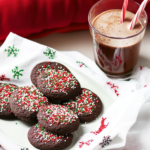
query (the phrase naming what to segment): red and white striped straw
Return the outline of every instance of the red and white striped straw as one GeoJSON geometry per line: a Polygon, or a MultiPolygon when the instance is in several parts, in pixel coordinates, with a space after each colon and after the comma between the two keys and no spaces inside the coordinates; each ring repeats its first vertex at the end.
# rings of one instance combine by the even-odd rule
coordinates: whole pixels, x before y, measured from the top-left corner
{"type": "Polygon", "coordinates": [[[137,21],[141,14],[144,10],[149,0],[144,0],[141,4],[137,12],[131,22],[129,26],[130,31],[132,29],[133,29],[137,21]]]}
{"type": "Polygon", "coordinates": [[[128,0],[124,0],[124,1],[123,5],[120,19],[120,23],[123,23],[124,22],[125,14],[125,13],[127,9],[128,4],[128,0]]]}

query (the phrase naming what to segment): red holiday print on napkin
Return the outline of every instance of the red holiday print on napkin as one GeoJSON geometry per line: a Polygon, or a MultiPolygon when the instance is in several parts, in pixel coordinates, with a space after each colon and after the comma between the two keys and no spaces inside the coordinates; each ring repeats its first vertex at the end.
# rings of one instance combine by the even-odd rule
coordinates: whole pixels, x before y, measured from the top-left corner
{"type": "Polygon", "coordinates": [[[112,88],[113,90],[117,97],[118,95],[119,97],[119,92],[118,91],[119,87],[113,83],[109,82],[106,82],[109,87],[110,85],[111,90],[112,88]]]}
{"type": "Polygon", "coordinates": [[[96,135],[100,133],[108,126],[109,122],[105,125],[104,123],[106,119],[107,118],[102,118],[101,123],[101,124],[98,130],[94,132],[95,131],[90,132],[96,135]]]}
{"type": "Polygon", "coordinates": [[[10,81],[10,78],[6,78],[5,74],[4,74],[0,76],[0,81],[6,81],[4,80],[10,81]]]}
{"type": "Polygon", "coordinates": [[[94,141],[92,138],[91,140],[89,140],[86,142],[78,142],[80,143],[79,148],[82,148],[84,144],[85,145],[90,146],[88,145],[92,144],[90,143],[94,141]]]}

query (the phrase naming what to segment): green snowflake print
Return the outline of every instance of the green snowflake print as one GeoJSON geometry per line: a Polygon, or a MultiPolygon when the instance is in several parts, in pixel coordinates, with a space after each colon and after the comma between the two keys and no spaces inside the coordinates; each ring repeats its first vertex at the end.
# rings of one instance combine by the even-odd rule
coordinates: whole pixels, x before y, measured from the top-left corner
{"type": "Polygon", "coordinates": [[[15,58],[18,54],[19,50],[20,49],[15,48],[14,44],[12,47],[10,45],[7,50],[6,48],[5,51],[6,53],[7,51],[7,57],[12,56],[10,55],[14,55],[15,58]]]}
{"type": "Polygon", "coordinates": [[[52,49],[48,47],[47,46],[46,52],[42,52],[47,56],[49,56],[49,59],[54,59],[56,52],[57,51],[52,49]]]}
{"type": "Polygon", "coordinates": [[[14,66],[16,67],[12,70],[12,73],[14,73],[13,78],[17,77],[18,81],[19,80],[19,76],[23,76],[23,74],[21,72],[25,71],[23,69],[19,70],[18,71],[18,66],[14,66]]]}
{"type": "Polygon", "coordinates": [[[80,67],[85,66],[87,68],[88,68],[85,64],[85,63],[78,61],[75,62],[78,63],[80,67]]]}

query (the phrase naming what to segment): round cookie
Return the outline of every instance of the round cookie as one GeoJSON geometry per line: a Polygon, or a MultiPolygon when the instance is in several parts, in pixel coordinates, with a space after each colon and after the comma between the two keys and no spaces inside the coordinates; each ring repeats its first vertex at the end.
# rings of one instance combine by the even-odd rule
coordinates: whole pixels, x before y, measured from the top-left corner
{"type": "MultiPolygon", "coordinates": [[[[73,74],[69,72],[64,68],[63,70],[48,69],[43,72],[38,76],[37,81],[37,85],[41,92],[47,97],[53,100],[58,100],[63,101],[74,98],[76,96],[80,93],[81,89],[80,85],[78,81],[73,74]]],[[[59,69],[59,67],[57,68],[59,69]]]]}
{"type": "Polygon", "coordinates": [[[32,85],[33,86],[28,86],[20,87],[12,93],[12,95],[10,99],[10,106],[12,111],[15,115],[17,117],[23,120],[28,121],[32,121],[37,120],[37,118],[36,116],[38,112],[40,107],[48,104],[48,99],[45,97],[43,95],[36,87],[32,85]]]}
{"type": "Polygon", "coordinates": [[[58,135],[60,136],[50,133],[52,132],[48,132],[39,124],[35,124],[37,125],[32,126],[29,131],[28,134],[28,139],[31,144],[35,147],[42,150],[61,150],[67,147],[71,144],[73,138],[73,134],[63,135],[58,135]]]}
{"type": "Polygon", "coordinates": [[[9,100],[11,96],[11,94],[15,91],[13,90],[17,89],[17,86],[12,84],[0,83],[0,118],[6,119],[10,119],[15,118],[14,114],[12,112],[10,107],[9,100]]]}
{"type": "Polygon", "coordinates": [[[37,115],[37,117],[39,124],[43,127],[48,131],[52,132],[54,134],[60,134],[58,135],[64,134],[68,134],[73,132],[77,130],[79,126],[80,122],[78,116],[71,110],[67,107],[62,105],[47,105],[49,106],[45,106],[41,107],[37,115]]]}
{"type": "Polygon", "coordinates": [[[73,101],[67,102],[63,104],[65,105],[70,109],[74,111],[75,111],[75,114],[76,112],[79,118],[80,122],[89,122],[97,118],[100,113],[101,113],[102,109],[102,103],[100,99],[96,94],[89,90],[84,88],[82,88],[81,94],[73,99],[73,101]]]}
{"type": "Polygon", "coordinates": [[[37,77],[43,72],[47,69],[64,70],[62,69],[64,69],[69,72],[70,72],[65,66],[59,63],[55,62],[42,62],[38,64],[32,69],[30,77],[33,84],[37,87],[37,77]]]}

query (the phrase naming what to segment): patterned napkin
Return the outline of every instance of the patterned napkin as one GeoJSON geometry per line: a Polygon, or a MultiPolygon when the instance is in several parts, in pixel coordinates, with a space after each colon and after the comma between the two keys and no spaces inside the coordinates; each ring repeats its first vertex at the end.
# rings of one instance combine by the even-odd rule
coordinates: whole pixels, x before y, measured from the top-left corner
{"type": "MultiPolygon", "coordinates": [[[[30,73],[33,67],[38,63],[44,61],[53,61],[62,62],[81,72],[83,75],[87,76],[102,86],[109,94],[115,101],[109,108],[105,114],[103,114],[102,118],[99,122],[97,128],[89,133],[84,134],[79,138],[77,134],[77,140],[75,146],[75,150],[89,150],[110,149],[116,149],[124,146],[126,142],[126,138],[129,130],[136,121],[140,110],[143,104],[150,100],[150,79],[149,77],[150,73],[150,69],[140,66],[136,66],[134,71],[132,75],[128,78],[123,80],[117,79],[111,79],[106,76],[97,66],[93,61],[81,54],[77,52],[61,52],[57,51],[52,48],[30,41],[12,33],[10,33],[4,43],[0,49],[0,82],[6,82],[15,84],[19,86],[30,85],[32,84],[30,80],[30,73]]],[[[0,134],[0,150],[3,148],[7,150],[14,148],[16,150],[24,149],[23,148],[13,143],[8,139],[4,135],[0,134]],[[9,145],[7,144],[9,140],[9,145]]]]}

